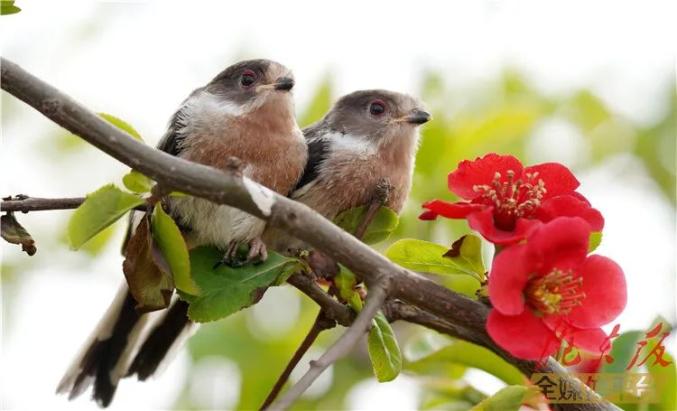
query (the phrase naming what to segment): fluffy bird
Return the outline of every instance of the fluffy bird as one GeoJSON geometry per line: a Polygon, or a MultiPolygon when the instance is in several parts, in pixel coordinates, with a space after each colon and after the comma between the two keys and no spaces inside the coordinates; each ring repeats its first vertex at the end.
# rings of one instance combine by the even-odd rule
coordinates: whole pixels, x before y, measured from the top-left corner
{"type": "MultiPolygon", "coordinates": [[[[284,65],[268,60],[248,60],[228,67],[206,85],[193,91],[170,120],[169,127],[158,148],[175,156],[221,169],[231,168],[233,156],[241,161],[243,175],[286,196],[299,181],[307,159],[306,143],[295,119],[293,98],[291,92],[294,85],[292,74],[284,65]]],[[[116,298],[58,386],[57,392],[68,393],[71,399],[82,393],[89,385],[93,385],[93,397],[102,407],[110,404],[120,378],[131,373],[144,374],[146,362],[162,359],[173,344],[178,345],[181,336],[189,335],[190,329],[183,303],[174,305],[163,313],[139,314],[134,308],[136,303],[125,285],[120,290],[116,298]],[[161,316],[159,327],[147,325],[152,315],[161,316]],[[183,321],[179,325],[176,321],[166,326],[166,319],[177,317],[177,309],[183,321]],[[140,352],[139,346],[150,331],[140,352]]],[[[194,197],[171,198],[168,204],[170,211],[181,227],[190,246],[211,245],[224,250],[224,262],[239,265],[237,250],[240,244],[250,245],[246,261],[266,259],[266,248],[261,238],[266,222],[237,209],[194,197]]],[[[153,362],[153,372],[158,365],[153,362]]]]}
{"type": "MultiPolygon", "coordinates": [[[[391,189],[385,205],[398,212],[402,209],[410,189],[416,151],[418,144],[418,126],[428,121],[430,116],[416,99],[407,95],[383,90],[367,90],[352,93],[340,99],[323,120],[303,130],[308,143],[308,160],[302,177],[291,195],[295,199],[308,205],[330,219],[345,210],[367,204],[372,200],[381,181],[387,181],[391,189]]],[[[141,381],[154,374],[169,352],[180,345],[182,338],[193,326],[187,316],[188,304],[177,300],[150,332],[129,367],[128,374],[136,374],[141,381]]],[[[267,229],[264,238],[267,246],[282,252],[294,251],[306,246],[279,230],[267,229]]]]}
{"type": "MultiPolygon", "coordinates": [[[[309,148],[309,158],[302,177],[290,197],[307,205],[332,221],[339,213],[352,208],[369,204],[376,196],[381,182],[385,182],[391,187],[384,205],[399,213],[403,207],[409,193],[419,138],[419,126],[430,120],[431,116],[417,99],[405,94],[383,90],[364,90],[351,93],[339,99],[323,119],[303,130],[309,148]]],[[[281,252],[293,252],[299,248],[305,248],[304,244],[273,228],[267,230],[264,239],[269,246],[281,252]]]]}

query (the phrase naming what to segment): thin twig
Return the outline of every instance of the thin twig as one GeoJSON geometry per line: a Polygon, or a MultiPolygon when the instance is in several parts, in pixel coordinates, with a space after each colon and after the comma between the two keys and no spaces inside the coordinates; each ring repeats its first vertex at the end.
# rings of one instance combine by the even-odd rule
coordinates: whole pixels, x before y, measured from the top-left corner
{"type": "Polygon", "coordinates": [[[327,317],[335,321],[339,324],[346,327],[351,325],[355,317],[355,313],[348,307],[340,303],[327,293],[312,279],[301,273],[296,273],[289,277],[287,282],[294,286],[313,300],[321,307],[327,317]]]}
{"type": "Polygon", "coordinates": [[[378,211],[382,206],[386,204],[392,190],[392,185],[386,180],[382,179],[377,184],[372,200],[367,207],[367,210],[361,222],[358,226],[354,234],[355,237],[362,240],[365,234],[367,229],[372,222],[378,211]]]}
{"type": "Polygon", "coordinates": [[[54,210],[61,210],[74,209],[78,207],[83,203],[85,199],[84,197],[65,198],[40,198],[26,197],[28,198],[18,199],[3,200],[0,206],[0,211],[7,212],[21,212],[26,213],[31,211],[54,210]]]}
{"type": "MultiPolygon", "coordinates": [[[[27,197],[20,199],[3,200],[0,204],[0,212],[20,212],[25,213],[37,211],[62,210],[76,209],[85,201],[85,197],[61,198],[48,198],[27,197]]],[[[148,208],[144,205],[135,207],[136,210],[144,211],[148,208]]]]}
{"type": "Polygon", "coordinates": [[[268,409],[272,411],[278,411],[285,410],[304,393],[307,389],[321,374],[325,369],[349,352],[369,328],[372,320],[376,314],[381,308],[387,296],[386,284],[376,283],[370,289],[364,308],[359,314],[354,322],[342,336],[316,361],[311,361],[309,370],[304,375],[284,396],[272,404],[268,409]]]}
{"type": "MultiPolygon", "coordinates": [[[[322,306],[313,325],[304,339],[301,345],[290,360],[261,407],[262,410],[267,408],[276,398],[289,377],[291,373],[303,356],[318,337],[322,331],[334,327],[336,322],[329,319],[322,306]]],[[[390,185],[384,182],[377,185],[377,193],[368,208],[360,224],[357,228],[355,233],[355,237],[362,240],[367,228],[371,223],[380,207],[386,202],[390,189],[390,185]]],[[[331,296],[326,295],[332,300],[331,296]]]]}
{"type": "Polygon", "coordinates": [[[285,368],[283,372],[279,377],[274,386],[262,405],[260,409],[264,410],[276,399],[284,385],[287,381],[293,370],[305,354],[315,341],[321,332],[335,327],[336,322],[326,317],[321,308],[309,332],[304,339],[285,368]]]}

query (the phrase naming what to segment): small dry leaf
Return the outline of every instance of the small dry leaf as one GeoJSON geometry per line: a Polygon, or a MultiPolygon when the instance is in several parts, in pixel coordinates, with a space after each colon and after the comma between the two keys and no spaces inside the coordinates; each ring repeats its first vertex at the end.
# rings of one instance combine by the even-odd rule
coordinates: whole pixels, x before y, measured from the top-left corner
{"type": "Polygon", "coordinates": [[[0,216],[1,237],[10,243],[21,245],[23,250],[30,256],[34,255],[37,250],[35,243],[30,234],[18,223],[13,214],[10,213],[0,216]]]}
{"type": "Polygon", "coordinates": [[[123,263],[123,269],[131,294],[137,302],[136,310],[142,313],[162,309],[169,306],[174,287],[168,264],[164,259],[159,251],[150,234],[149,216],[147,214],[141,221],[136,230],[129,240],[125,249],[125,259],[123,263]]]}

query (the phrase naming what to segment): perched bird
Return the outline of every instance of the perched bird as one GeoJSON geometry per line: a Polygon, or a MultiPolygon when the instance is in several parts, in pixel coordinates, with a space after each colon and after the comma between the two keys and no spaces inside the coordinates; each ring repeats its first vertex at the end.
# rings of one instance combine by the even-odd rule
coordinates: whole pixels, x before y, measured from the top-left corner
{"type": "MultiPolygon", "coordinates": [[[[292,91],[294,81],[290,70],[278,63],[267,60],[251,60],[238,63],[225,69],[206,85],[192,92],[171,119],[168,130],[159,144],[159,149],[182,158],[221,169],[230,168],[233,156],[241,162],[243,175],[286,196],[299,181],[307,159],[307,146],[295,119],[292,91]]],[[[111,402],[119,379],[130,373],[144,374],[146,362],[162,359],[173,344],[190,330],[183,301],[162,313],[139,314],[134,308],[136,304],[125,284],[100,323],[58,386],[57,392],[68,392],[70,398],[76,397],[93,383],[93,398],[104,408],[111,402]],[[151,316],[161,317],[161,325],[155,328],[147,324],[151,316]],[[140,344],[150,330],[150,335],[133,363],[140,344]],[[168,324],[166,320],[178,316],[182,321],[168,324]]],[[[250,245],[247,261],[266,258],[266,247],[260,238],[266,222],[237,209],[194,197],[182,197],[169,199],[168,208],[180,226],[189,246],[212,245],[224,250],[224,262],[239,265],[237,250],[240,244],[250,245]]],[[[158,365],[153,362],[153,372],[158,365]]]]}
{"type": "MultiPolygon", "coordinates": [[[[384,205],[399,213],[404,205],[410,190],[415,158],[419,139],[418,126],[427,122],[431,117],[418,100],[405,94],[383,90],[364,90],[354,92],[339,99],[323,119],[303,130],[309,148],[309,158],[302,177],[292,193],[291,198],[307,205],[332,221],[342,211],[369,204],[373,200],[381,182],[385,182],[391,187],[384,205]]],[[[299,248],[305,248],[304,244],[273,228],[269,228],[264,235],[264,241],[272,248],[281,252],[292,252],[299,248]]]]}
{"type": "MultiPolygon", "coordinates": [[[[430,116],[416,99],[400,93],[377,90],[355,92],[341,98],[323,120],[305,129],[304,133],[308,143],[309,155],[303,176],[292,193],[292,197],[312,207],[330,220],[344,210],[366,204],[371,200],[381,181],[385,180],[392,188],[385,205],[398,212],[402,209],[410,188],[416,150],[418,145],[418,126],[428,121],[430,116]]],[[[150,332],[132,361],[128,373],[138,375],[139,380],[145,380],[156,371],[169,351],[181,344],[182,337],[193,327],[187,316],[188,304],[177,300],[150,332]]],[[[283,252],[304,247],[301,242],[278,230],[268,229],[264,236],[267,246],[283,252]]]]}

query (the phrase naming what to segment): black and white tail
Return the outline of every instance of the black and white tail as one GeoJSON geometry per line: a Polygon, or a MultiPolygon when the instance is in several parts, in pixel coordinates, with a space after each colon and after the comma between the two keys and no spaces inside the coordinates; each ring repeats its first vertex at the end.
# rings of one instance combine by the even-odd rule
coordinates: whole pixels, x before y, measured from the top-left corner
{"type": "Polygon", "coordinates": [[[106,407],[111,403],[119,381],[123,377],[137,373],[140,380],[144,380],[157,371],[168,353],[174,353],[192,333],[196,328],[186,317],[187,309],[186,304],[177,300],[169,310],[159,313],[139,314],[134,308],[136,304],[125,283],[120,289],[113,302],[60,382],[57,389],[57,393],[68,393],[70,400],[82,394],[91,384],[93,388],[92,398],[102,407],[106,407]]]}
{"type": "Polygon", "coordinates": [[[130,366],[126,376],[131,376],[137,374],[139,380],[143,381],[157,372],[161,364],[166,364],[176,353],[176,352],[183,344],[197,329],[197,325],[188,319],[188,303],[177,299],[152,329],[143,343],[130,366]]]}

